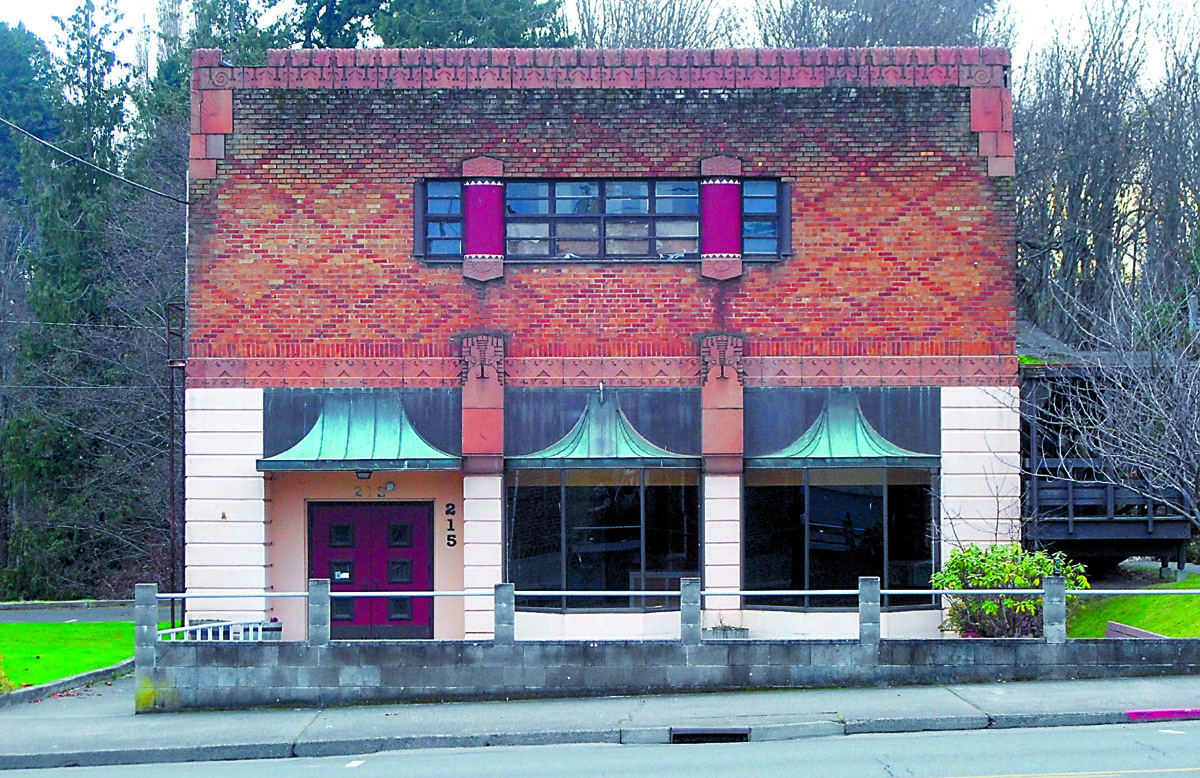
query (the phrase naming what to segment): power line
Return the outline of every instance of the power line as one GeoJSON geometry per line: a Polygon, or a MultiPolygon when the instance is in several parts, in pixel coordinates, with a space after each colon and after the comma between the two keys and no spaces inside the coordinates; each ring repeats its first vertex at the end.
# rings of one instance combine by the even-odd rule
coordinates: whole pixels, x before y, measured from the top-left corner
{"type": "Polygon", "coordinates": [[[77,391],[84,390],[152,389],[163,388],[155,385],[42,385],[0,385],[0,389],[11,390],[44,390],[48,389],[77,391]]]}
{"type": "Polygon", "coordinates": [[[155,195],[186,205],[191,204],[186,199],[182,199],[151,188],[100,167],[93,163],[72,154],[54,145],[0,116],[0,122],[25,135],[38,143],[47,147],[65,156],[73,161],[80,163],[100,173],[155,195]]]}
{"type": "Polygon", "coordinates": [[[159,330],[162,326],[155,326],[136,324],[104,324],[98,323],[94,324],[84,323],[58,322],[46,322],[31,320],[25,320],[3,319],[0,324],[13,324],[43,326],[50,326],[84,328],[105,328],[128,329],[159,330]]]}

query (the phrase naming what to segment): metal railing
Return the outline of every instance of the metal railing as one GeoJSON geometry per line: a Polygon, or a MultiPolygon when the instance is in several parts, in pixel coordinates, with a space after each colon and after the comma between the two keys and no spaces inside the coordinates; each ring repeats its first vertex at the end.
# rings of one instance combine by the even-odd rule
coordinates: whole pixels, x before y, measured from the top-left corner
{"type": "Polygon", "coordinates": [[[278,639],[279,631],[273,627],[272,622],[252,621],[217,621],[215,622],[204,622],[181,627],[158,631],[158,640],[163,641],[184,640],[206,642],[253,642],[271,639],[278,639]]]}
{"type": "MultiPolygon", "coordinates": [[[[281,592],[249,590],[185,593],[154,593],[154,601],[176,599],[201,600],[301,598],[308,600],[308,637],[328,640],[330,623],[328,602],[335,599],[372,598],[491,598],[495,619],[495,633],[497,641],[514,639],[516,598],[554,597],[558,598],[649,597],[674,598],[680,600],[681,630],[700,629],[706,598],[744,598],[743,611],[758,597],[856,597],[861,639],[878,641],[882,598],[888,596],[927,596],[934,604],[946,597],[999,596],[1042,598],[1047,640],[1053,642],[1065,641],[1065,601],[1067,596],[1093,597],[1104,596],[1200,596],[1200,589],[1078,589],[1067,591],[1062,578],[1049,578],[1041,588],[945,589],[881,589],[876,578],[862,578],[859,589],[787,589],[753,590],[725,588],[700,589],[698,579],[685,579],[680,590],[613,591],[609,590],[518,590],[511,584],[499,584],[492,590],[348,591],[329,591],[324,581],[314,580],[309,583],[318,591],[281,592]],[[325,608],[315,608],[323,599],[325,608]]],[[[232,620],[194,624],[155,632],[157,639],[167,641],[256,641],[275,638],[280,626],[259,620],[232,620]]],[[[156,606],[146,611],[146,619],[157,615],[156,606]]]]}

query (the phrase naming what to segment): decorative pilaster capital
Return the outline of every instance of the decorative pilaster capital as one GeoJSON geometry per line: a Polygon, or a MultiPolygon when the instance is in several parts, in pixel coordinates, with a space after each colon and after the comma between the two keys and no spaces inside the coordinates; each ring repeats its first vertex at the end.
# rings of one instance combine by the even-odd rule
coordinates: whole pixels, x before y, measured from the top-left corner
{"type": "Polygon", "coordinates": [[[465,335],[460,342],[460,379],[464,385],[477,381],[493,377],[503,386],[504,379],[505,339],[499,335],[485,334],[465,335]]]}
{"type": "Polygon", "coordinates": [[[744,342],[741,337],[730,334],[706,335],[701,342],[700,354],[702,365],[702,380],[706,385],[710,378],[736,378],[740,384],[744,382],[744,369],[743,364],[744,342]]]}

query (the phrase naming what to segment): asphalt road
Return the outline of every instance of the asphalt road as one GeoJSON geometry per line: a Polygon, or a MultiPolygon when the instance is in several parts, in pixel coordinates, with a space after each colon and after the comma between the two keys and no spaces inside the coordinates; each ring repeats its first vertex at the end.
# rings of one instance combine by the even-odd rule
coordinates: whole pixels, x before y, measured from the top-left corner
{"type": "MultiPolygon", "coordinates": [[[[54,608],[23,610],[0,610],[0,623],[22,623],[31,622],[56,623],[79,622],[132,622],[134,618],[133,605],[125,606],[88,608],[54,608]]],[[[169,604],[162,604],[160,608],[160,621],[169,621],[171,616],[169,604]]]]}
{"type": "Polygon", "coordinates": [[[822,778],[1030,778],[1189,778],[1200,776],[1200,722],[1178,722],[1171,725],[1152,724],[826,737],[781,742],[681,745],[588,745],[446,749],[379,753],[361,756],[282,760],[130,766],[6,772],[4,776],[45,775],[82,776],[132,776],[185,778],[340,775],[356,778],[407,776],[426,778],[461,778],[465,776],[494,776],[498,778],[560,778],[564,776],[695,778],[742,776],[810,776],[822,778]]]}

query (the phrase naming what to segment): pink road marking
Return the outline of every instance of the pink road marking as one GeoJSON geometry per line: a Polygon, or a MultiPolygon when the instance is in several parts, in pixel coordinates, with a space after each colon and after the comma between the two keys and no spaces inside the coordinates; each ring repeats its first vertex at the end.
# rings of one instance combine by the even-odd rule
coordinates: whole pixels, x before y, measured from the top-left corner
{"type": "Polygon", "coordinates": [[[1138,710],[1126,711],[1131,721],[1155,721],[1200,718],[1200,708],[1180,709],[1138,710]]]}

